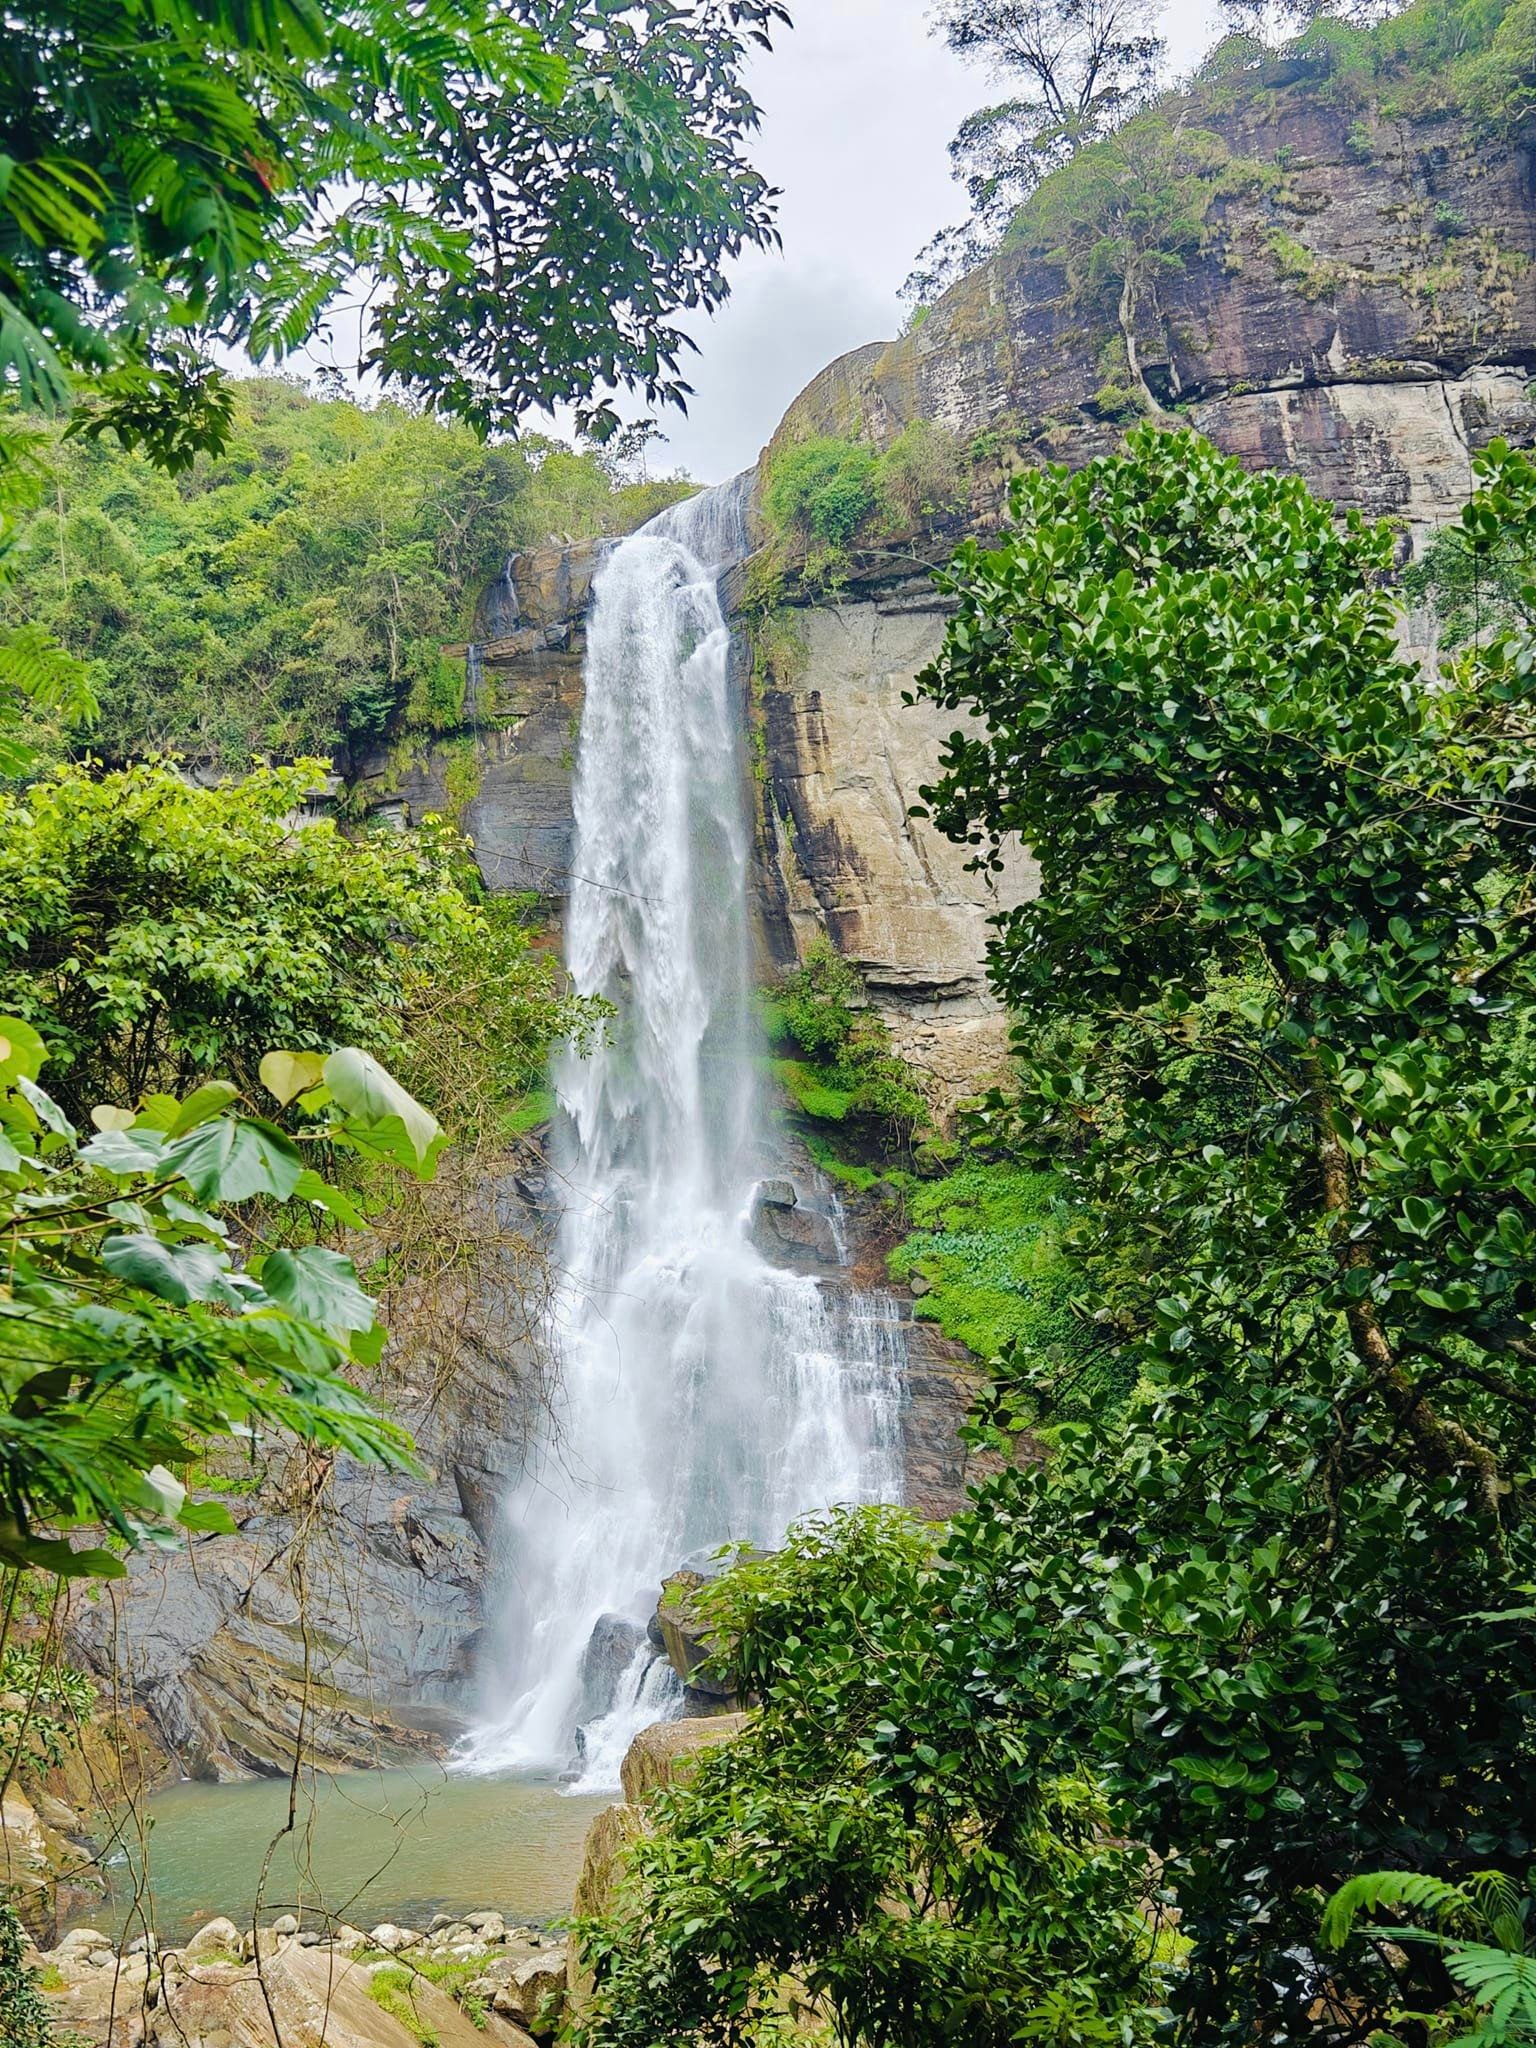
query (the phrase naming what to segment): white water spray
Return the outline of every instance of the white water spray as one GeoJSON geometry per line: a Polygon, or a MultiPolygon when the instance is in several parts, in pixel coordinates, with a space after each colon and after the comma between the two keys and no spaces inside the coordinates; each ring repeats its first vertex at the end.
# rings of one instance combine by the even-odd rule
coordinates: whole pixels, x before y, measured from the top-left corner
{"type": "Polygon", "coordinates": [[[562,1367],[561,1409],[511,1502],[499,1703],[464,1757],[470,1768],[561,1768],[581,1742],[580,1789],[609,1789],[632,1734],[681,1707],[681,1688],[643,1638],[664,1575],[731,1540],[770,1548],[797,1516],[821,1507],[899,1497],[900,1340],[888,1305],[844,1293],[828,1299],[815,1279],[772,1266],[750,1241],[751,1202],[772,1132],[757,1090],[747,900],[750,847],[746,769],[716,575],[743,553],[744,478],[676,506],[614,549],[596,579],[577,774],[566,958],[575,988],[616,1005],[610,1044],[556,1073],[568,1121],[555,1331],[562,1367]]]}

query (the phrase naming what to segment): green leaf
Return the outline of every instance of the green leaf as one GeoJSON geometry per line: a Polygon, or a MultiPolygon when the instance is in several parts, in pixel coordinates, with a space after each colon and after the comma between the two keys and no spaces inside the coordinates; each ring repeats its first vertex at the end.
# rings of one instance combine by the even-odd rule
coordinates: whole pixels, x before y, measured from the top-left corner
{"type": "Polygon", "coordinates": [[[304,1091],[313,1087],[321,1079],[325,1064],[325,1055],[310,1051],[300,1052],[270,1051],[260,1061],[259,1073],[262,1083],[281,1105],[285,1106],[304,1091]]]}
{"type": "Polygon", "coordinates": [[[103,1172],[122,1177],[153,1175],[162,1165],[163,1145],[157,1134],[120,1128],[102,1130],[81,1148],[79,1155],[81,1162],[103,1172]]]}
{"type": "Polygon", "coordinates": [[[238,1097],[239,1091],[234,1084],[221,1080],[213,1080],[203,1084],[182,1102],[168,1133],[174,1138],[206,1122],[219,1114],[238,1097]]]}
{"type": "Polygon", "coordinates": [[[238,1534],[238,1526],[228,1508],[216,1501],[187,1501],[176,1518],[181,1526],[195,1533],[212,1534],[238,1534]]]}
{"type": "Polygon", "coordinates": [[[294,1199],[308,1201],[322,1208],[348,1228],[362,1228],[366,1220],[362,1213],[348,1195],[327,1183],[314,1169],[305,1168],[293,1190],[294,1199]]]}
{"type": "Polygon", "coordinates": [[[216,1302],[235,1307],[245,1307],[245,1296],[232,1284],[228,1256],[199,1243],[172,1247],[150,1234],[110,1236],[102,1245],[101,1262],[117,1277],[180,1307],[193,1302],[216,1302]]]}
{"type": "Polygon", "coordinates": [[[293,1194],[303,1169],[303,1161],[288,1136],[262,1119],[219,1117],[190,1131],[167,1146],[162,1164],[163,1170],[180,1173],[200,1201],[237,1203],[261,1194],[285,1201],[293,1194]]]}
{"type": "Polygon", "coordinates": [[[46,1045],[34,1028],[22,1020],[8,1016],[0,1016],[0,1084],[13,1083],[22,1077],[34,1079],[47,1058],[46,1045]]]}
{"type": "Polygon", "coordinates": [[[260,1268],[260,1280],[264,1290],[298,1316],[336,1330],[365,1331],[374,1323],[375,1303],[361,1290],[351,1260],[327,1247],[311,1245],[292,1250],[281,1249],[268,1254],[260,1268]]]}
{"type": "Polygon", "coordinates": [[[324,1079],[338,1105],[366,1130],[397,1118],[408,1136],[416,1162],[422,1165],[441,1130],[436,1120],[369,1054],[357,1048],[344,1048],[332,1053],[324,1062],[324,1079]]]}

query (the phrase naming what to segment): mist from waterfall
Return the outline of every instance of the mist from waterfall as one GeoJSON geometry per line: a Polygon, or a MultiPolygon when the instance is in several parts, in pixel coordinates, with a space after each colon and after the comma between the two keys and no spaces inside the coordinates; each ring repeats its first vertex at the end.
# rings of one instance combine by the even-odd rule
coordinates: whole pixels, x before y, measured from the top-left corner
{"type": "Polygon", "coordinates": [[[762,1048],[752,1005],[748,894],[751,839],[742,722],[716,583],[721,568],[742,557],[746,478],[674,506],[611,552],[595,580],[574,799],[575,831],[566,939],[569,974],[579,993],[606,997],[617,1011],[605,1047],[560,1061],[555,1078],[566,1117],[556,1158],[566,1203],[556,1245],[560,1284],[552,1323],[561,1366],[559,1404],[509,1506],[493,1708],[466,1750],[470,1768],[563,1768],[581,1744],[580,1790],[614,1786],[625,1745],[638,1728],[680,1709],[682,1689],[643,1635],[664,1575],[731,1540],[770,1548],[797,1516],[820,1507],[899,1498],[900,1339],[890,1307],[772,1265],[751,1242],[752,1201],[759,1176],[775,1170],[773,1124],[757,1083],[762,1048]]]}

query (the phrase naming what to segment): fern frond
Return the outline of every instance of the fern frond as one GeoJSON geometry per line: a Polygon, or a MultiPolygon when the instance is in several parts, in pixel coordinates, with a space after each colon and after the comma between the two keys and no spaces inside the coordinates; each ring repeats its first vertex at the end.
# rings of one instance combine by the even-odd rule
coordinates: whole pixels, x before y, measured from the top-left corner
{"type": "Polygon", "coordinates": [[[1443,1925],[1457,1915],[1475,1912],[1473,1901],[1464,1889],[1423,1873],[1388,1871],[1365,1873],[1350,1880],[1336,1892],[1325,1910],[1320,1931],[1324,1945],[1337,1948],[1346,1944],[1360,1916],[1386,1909],[1405,1908],[1432,1913],[1443,1925]]]}
{"type": "Polygon", "coordinates": [[[54,636],[38,625],[27,623],[0,634],[0,687],[26,700],[35,709],[72,725],[93,718],[98,708],[87,664],[68,652],[54,636]]]}

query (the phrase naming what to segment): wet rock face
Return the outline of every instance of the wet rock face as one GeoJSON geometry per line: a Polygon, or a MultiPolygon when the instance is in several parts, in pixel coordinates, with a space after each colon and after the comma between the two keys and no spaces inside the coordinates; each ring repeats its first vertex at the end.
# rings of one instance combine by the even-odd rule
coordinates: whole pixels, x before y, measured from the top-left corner
{"type": "Polygon", "coordinates": [[[648,1633],[643,1627],[623,1616],[605,1613],[595,1624],[582,1659],[581,1672],[582,1697],[579,1719],[584,1723],[607,1713],[614,1705],[620,1683],[648,1633]]]}

